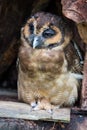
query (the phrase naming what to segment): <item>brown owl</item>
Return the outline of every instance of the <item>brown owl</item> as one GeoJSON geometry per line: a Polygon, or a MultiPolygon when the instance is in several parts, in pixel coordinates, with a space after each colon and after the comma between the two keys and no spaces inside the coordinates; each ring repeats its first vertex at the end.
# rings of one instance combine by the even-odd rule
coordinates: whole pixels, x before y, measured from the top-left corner
{"type": "MultiPolygon", "coordinates": [[[[45,109],[49,111],[55,107],[55,106],[59,107],[63,105],[69,105],[67,106],[73,105],[78,97],[78,82],[77,78],[73,75],[72,70],[72,64],[70,67],[70,57],[68,53],[70,52],[71,53],[72,52],[73,56],[72,62],[73,60],[74,62],[74,56],[75,54],[73,52],[69,50],[67,50],[68,46],[70,46],[72,38],[72,32],[68,26],[66,22],[64,22],[62,18],[52,14],[43,12],[39,12],[41,13],[37,13],[29,19],[27,21],[23,28],[21,30],[21,45],[19,51],[19,62],[18,83],[18,96],[19,100],[20,100],[31,105],[31,106],[34,110],[45,109]]],[[[79,65],[80,60],[81,59],[76,56],[75,56],[75,60],[77,59],[79,65]]],[[[78,71],[78,66],[77,69],[78,71]]]]}

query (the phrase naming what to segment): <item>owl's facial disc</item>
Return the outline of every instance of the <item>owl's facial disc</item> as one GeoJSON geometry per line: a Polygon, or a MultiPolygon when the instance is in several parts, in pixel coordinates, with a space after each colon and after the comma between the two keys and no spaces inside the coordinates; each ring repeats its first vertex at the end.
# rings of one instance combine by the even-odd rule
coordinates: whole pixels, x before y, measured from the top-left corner
{"type": "Polygon", "coordinates": [[[45,30],[41,32],[43,33],[37,34],[32,33],[27,37],[29,38],[27,38],[30,44],[30,46],[32,46],[34,48],[45,48],[49,46],[51,44],[47,43],[49,44],[46,44],[46,40],[52,38],[54,35],[55,37],[56,32],[52,29],[48,28],[50,29],[45,29],[45,30]]]}
{"type": "Polygon", "coordinates": [[[46,41],[46,39],[50,38],[56,34],[57,33],[53,30],[49,28],[49,29],[44,30],[42,34],[39,35],[41,36],[35,36],[33,42],[33,48],[44,48],[50,45],[48,44],[44,44],[46,41]]]}
{"type": "Polygon", "coordinates": [[[25,38],[28,42],[31,47],[34,48],[40,49],[41,48],[52,48],[56,46],[58,46],[64,42],[64,41],[60,28],[59,28],[53,24],[49,22],[44,24],[41,26],[38,25],[36,19],[32,18],[34,19],[30,19],[26,25],[24,29],[25,38]]]}

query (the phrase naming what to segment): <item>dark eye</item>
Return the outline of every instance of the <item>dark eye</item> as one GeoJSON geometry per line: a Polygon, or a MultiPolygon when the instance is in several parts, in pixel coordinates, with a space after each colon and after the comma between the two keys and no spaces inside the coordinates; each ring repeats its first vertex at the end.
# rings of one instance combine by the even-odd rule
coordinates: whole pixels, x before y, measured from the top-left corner
{"type": "Polygon", "coordinates": [[[34,32],[34,28],[33,23],[30,23],[29,25],[29,29],[32,34],[34,32]]]}
{"type": "Polygon", "coordinates": [[[55,31],[51,29],[48,29],[44,31],[42,35],[44,36],[42,37],[49,38],[55,35],[57,33],[55,31]]]}

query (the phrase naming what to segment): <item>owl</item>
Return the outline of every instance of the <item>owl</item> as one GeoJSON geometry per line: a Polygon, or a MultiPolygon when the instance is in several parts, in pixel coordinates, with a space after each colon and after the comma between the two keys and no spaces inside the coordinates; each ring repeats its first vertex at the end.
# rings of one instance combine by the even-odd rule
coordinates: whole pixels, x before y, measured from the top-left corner
{"type": "Polygon", "coordinates": [[[75,55],[73,49],[69,48],[72,46],[72,48],[74,48],[71,42],[73,36],[72,32],[70,28],[64,20],[60,17],[49,13],[43,12],[39,12],[37,13],[27,20],[26,24],[22,27],[21,32],[21,43],[18,56],[19,60],[18,81],[18,99],[30,105],[33,110],[37,110],[44,109],[48,111],[49,111],[53,110],[56,106],[58,108],[65,105],[66,106],[71,106],[74,104],[78,97],[78,89],[79,85],[78,80],[74,75],[73,73],[76,69],[77,71],[81,70],[81,67],[77,63],[79,64],[80,62],[80,57],[79,59],[77,55],[75,55]],[[74,60],[78,60],[76,61],[76,65],[80,67],[76,67],[74,71],[73,70],[72,64],[75,66],[74,60]],[[72,51],[72,55],[70,58],[69,52],[71,53],[72,51]],[[73,62],[70,64],[70,60],[73,62]]]}

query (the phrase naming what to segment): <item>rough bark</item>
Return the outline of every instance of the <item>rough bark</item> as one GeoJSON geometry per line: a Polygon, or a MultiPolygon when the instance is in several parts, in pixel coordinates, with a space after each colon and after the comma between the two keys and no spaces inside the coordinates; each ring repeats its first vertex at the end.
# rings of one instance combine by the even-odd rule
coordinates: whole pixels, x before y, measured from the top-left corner
{"type": "Polygon", "coordinates": [[[82,109],[83,109],[87,110],[87,1],[85,0],[66,0],[68,1],[64,0],[61,0],[62,6],[62,11],[64,15],[75,22],[76,22],[78,30],[78,31],[83,42],[86,43],[85,55],[84,66],[83,75],[84,73],[84,78],[82,82],[82,91],[81,95],[82,93],[81,98],[82,96],[81,101],[81,105],[82,109]]]}
{"type": "Polygon", "coordinates": [[[80,23],[78,24],[77,25],[78,31],[83,41],[83,42],[87,44],[87,23],[80,23]]]}
{"type": "Polygon", "coordinates": [[[66,0],[68,1],[64,0],[61,0],[62,6],[62,11],[64,15],[70,19],[71,19],[77,23],[86,22],[87,22],[87,1],[85,0],[66,0]]]}
{"type": "Polygon", "coordinates": [[[71,122],[69,124],[61,123],[55,122],[57,123],[51,122],[49,122],[45,121],[47,122],[39,121],[29,121],[28,119],[28,121],[21,119],[15,119],[7,118],[9,119],[5,118],[1,118],[0,121],[0,130],[86,130],[87,128],[87,117],[79,115],[73,114],[72,114],[71,118],[71,122]]]}
{"type": "Polygon", "coordinates": [[[0,3],[0,75],[2,75],[2,73],[6,71],[13,62],[14,60],[17,56],[18,49],[19,45],[20,31],[23,21],[23,20],[26,16],[27,14],[29,15],[31,11],[32,4],[34,0],[32,1],[27,1],[21,0],[23,1],[19,0],[20,1],[15,0],[9,1],[11,0],[1,0],[0,3]],[[31,5],[29,9],[28,11],[28,5],[31,5]]]}

